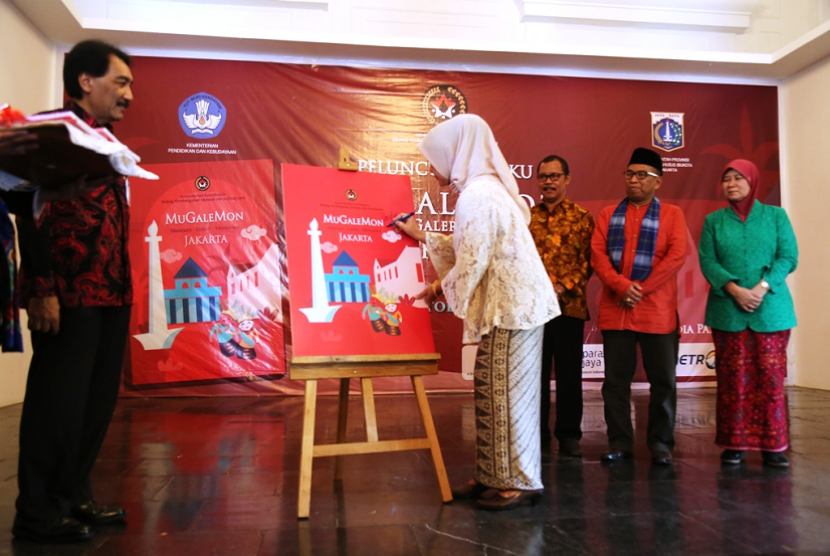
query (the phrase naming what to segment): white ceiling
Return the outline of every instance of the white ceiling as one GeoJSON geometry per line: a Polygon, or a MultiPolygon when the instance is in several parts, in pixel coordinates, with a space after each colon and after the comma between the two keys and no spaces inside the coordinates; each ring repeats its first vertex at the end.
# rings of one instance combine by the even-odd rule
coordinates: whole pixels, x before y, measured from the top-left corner
{"type": "Polygon", "coordinates": [[[769,81],[782,80],[830,55],[830,0],[329,0],[11,0],[28,20],[59,48],[92,37],[106,39],[135,53],[147,54],[365,65],[382,65],[537,73],[598,74],[648,78],[769,81]]]}

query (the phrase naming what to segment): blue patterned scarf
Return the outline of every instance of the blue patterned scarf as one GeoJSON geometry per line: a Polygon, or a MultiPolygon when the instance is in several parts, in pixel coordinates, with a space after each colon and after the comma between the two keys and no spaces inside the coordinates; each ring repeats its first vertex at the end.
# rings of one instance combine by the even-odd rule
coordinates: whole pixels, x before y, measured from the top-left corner
{"type": "MultiPolygon", "coordinates": [[[[646,279],[651,273],[659,226],[660,202],[655,196],[643,219],[638,241],[631,277],[631,281],[641,281],[646,279]]],[[[625,244],[625,219],[629,202],[626,198],[616,208],[610,220],[607,241],[608,250],[613,266],[620,273],[620,264],[625,244]]]]}
{"type": "Polygon", "coordinates": [[[0,246],[5,263],[0,263],[0,272],[5,273],[0,279],[0,312],[0,344],[3,352],[23,352],[23,347],[19,317],[19,298],[15,287],[17,270],[16,265],[15,238],[14,229],[6,205],[0,199],[0,246]]]}

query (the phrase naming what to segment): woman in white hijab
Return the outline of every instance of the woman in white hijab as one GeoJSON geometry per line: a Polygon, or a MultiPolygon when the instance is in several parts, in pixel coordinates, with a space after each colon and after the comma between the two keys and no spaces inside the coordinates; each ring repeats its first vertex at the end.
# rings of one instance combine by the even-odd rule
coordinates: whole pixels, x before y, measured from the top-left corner
{"type": "Polygon", "coordinates": [[[517,185],[488,125],[477,115],[461,115],[434,127],[419,145],[440,185],[453,187],[460,193],[456,205],[455,230],[452,236],[421,231],[415,219],[397,223],[399,229],[425,244],[440,279],[418,295],[430,302],[443,292],[454,314],[464,320],[464,343],[479,343],[475,369],[475,389],[477,448],[475,477],[465,487],[453,490],[454,497],[475,497],[482,508],[500,510],[535,502],[542,493],[539,413],[541,344],[543,325],[560,314],[557,299],[528,229],[529,208],[519,194],[517,185]]]}

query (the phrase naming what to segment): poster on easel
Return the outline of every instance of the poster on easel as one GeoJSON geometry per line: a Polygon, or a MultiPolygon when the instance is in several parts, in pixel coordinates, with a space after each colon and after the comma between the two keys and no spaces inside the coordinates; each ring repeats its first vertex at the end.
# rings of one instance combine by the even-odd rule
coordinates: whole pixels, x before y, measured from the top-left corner
{"type": "Polygon", "coordinates": [[[132,189],[141,191],[131,202],[130,251],[134,289],[134,301],[130,329],[130,381],[135,387],[196,383],[204,384],[232,379],[250,380],[256,377],[277,377],[285,374],[281,266],[284,258],[277,240],[272,160],[147,164],[161,178],[156,182],[131,180],[132,189]]]}
{"type": "Polygon", "coordinates": [[[413,196],[409,177],[345,171],[329,168],[282,164],[282,171],[289,284],[291,295],[291,320],[293,356],[330,356],[418,354],[435,352],[429,308],[425,302],[413,298],[426,287],[422,262],[422,251],[418,243],[388,224],[399,214],[413,212],[413,196]]]}

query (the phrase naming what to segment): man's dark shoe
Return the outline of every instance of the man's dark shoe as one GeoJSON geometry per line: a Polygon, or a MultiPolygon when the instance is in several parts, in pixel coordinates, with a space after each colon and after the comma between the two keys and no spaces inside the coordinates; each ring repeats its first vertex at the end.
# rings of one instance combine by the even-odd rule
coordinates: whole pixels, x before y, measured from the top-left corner
{"type": "Polygon", "coordinates": [[[673,461],[673,458],[671,453],[665,450],[657,450],[652,453],[652,464],[657,465],[672,465],[673,461]]]}
{"type": "Polygon", "coordinates": [[[601,455],[601,461],[606,462],[615,462],[620,461],[626,459],[633,459],[633,453],[628,451],[616,450],[612,450],[601,455]]]}
{"type": "Polygon", "coordinates": [[[116,522],[124,520],[127,514],[126,510],[119,506],[100,506],[92,500],[88,503],[72,508],[71,511],[74,517],[81,522],[90,525],[102,525],[116,522]]]}
{"type": "Polygon", "coordinates": [[[569,438],[570,439],[565,439],[559,442],[559,453],[560,457],[581,458],[582,456],[582,452],[580,446],[579,441],[575,439],[569,438]]]}
{"type": "Polygon", "coordinates": [[[740,464],[743,459],[744,455],[744,451],[738,450],[730,450],[728,449],[723,451],[720,457],[722,463],[727,464],[736,465],[740,464]]]}
{"type": "Polygon", "coordinates": [[[13,536],[17,539],[22,539],[42,543],[60,543],[83,542],[91,540],[92,534],[90,528],[73,518],[66,517],[64,518],[57,518],[50,522],[38,523],[30,523],[15,519],[12,530],[13,536]]]}
{"type": "Polygon", "coordinates": [[[789,467],[789,462],[782,452],[774,452],[762,451],[762,456],[764,465],[774,467],[789,467]]]}

